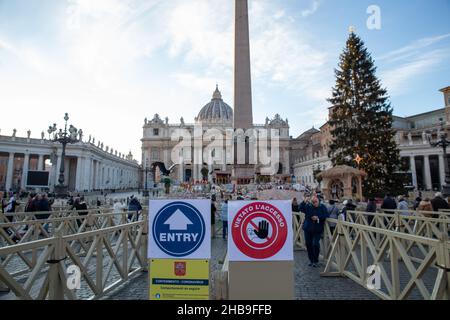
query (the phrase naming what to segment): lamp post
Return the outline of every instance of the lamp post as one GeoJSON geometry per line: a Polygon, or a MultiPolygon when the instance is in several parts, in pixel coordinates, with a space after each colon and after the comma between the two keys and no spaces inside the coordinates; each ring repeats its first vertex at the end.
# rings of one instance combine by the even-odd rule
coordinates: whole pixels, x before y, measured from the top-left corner
{"type": "Polygon", "coordinates": [[[444,163],[445,180],[445,184],[443,185],[442,186],[442,193],[444,197],[450,196],[450,176],[448,162],[447,147],[450,146],[450,140],[447,140],[447,134],[444,127],[444,122],[442,118],[441,117],[440,122],[441,130],[437,141],[432,141],[431,138],[431,134],[428,134],[428,140],[431,146],[434,147],[441,147],[443,151],[444,163]]]}
{"type": "Polygon", "coordinates": [[[148,157],[145,162],[145,169],[144,167],[145,175],[145,189],[143,193],[144,198],[149,196],[148,185],[148,157]]]}
{"type": "Polygon", "coordinates": [[[54,192],[59,196],[66,196],[68,192],[68,186],[64,184],[65,180],[64,174],[65,170],[65,160],[66,144],[74,144],[80,141],[77,137],[82,135],[82,129],[79,130],[72,125],[67,128],[67,122],[69,119],[68,113],[65,113],[65,125],[64,130],[60,129],[56,134],[57,129],[55,124],[51,125],[48,130],[49,136],[54,132],[53,139],[54,142],[58,142],[62,144],[62,150],[60,170],[58,181],[59,185],[55,186],[54,192]]]}

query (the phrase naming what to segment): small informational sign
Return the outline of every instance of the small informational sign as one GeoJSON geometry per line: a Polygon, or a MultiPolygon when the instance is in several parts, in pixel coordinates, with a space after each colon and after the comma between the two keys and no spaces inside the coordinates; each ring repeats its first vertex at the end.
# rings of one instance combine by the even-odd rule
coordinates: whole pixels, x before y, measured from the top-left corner
{"type": "Polygon", "coordinates": [[[228,209],[229,232],[228,237],[228,253],[230,261],[293,261],[292,207],[290,201],[235,201],[229,202],[228,209]]]}
{"type": "Polygon", "coordinates": [[[194,259],[210,259],[211,253],[211,200],[150,200],[149,207],[149,242],[148,257],[156,259],[169,259],[173,258],[194,259]]]}
{"type": "Polygon", "coordinates": [[[150,260],[150,288],[149,292],[150,300],[209,300],[209,260],[152,259],[150,260]]]}

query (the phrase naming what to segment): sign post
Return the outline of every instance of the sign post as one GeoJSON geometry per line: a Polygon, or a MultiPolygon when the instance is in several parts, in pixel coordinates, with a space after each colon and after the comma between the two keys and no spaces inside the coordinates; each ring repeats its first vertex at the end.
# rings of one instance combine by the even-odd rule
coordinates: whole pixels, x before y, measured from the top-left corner
{"type": "Polygon", "coordinates": [[[228,234],[228,253],[229,263],[228,267],[229,277],[229,299],[234,300],[245,300],[254,299],[272,300],[279,299],[288,300],[294,298],[293,249],[292,210],[290,201],[235,201],[228,204],[228,220],[230,224],[228,234]]]}
{"type": "Polygon", "coordinates": [[[211,205],[209,200],[150,200],[149,207],[149,244],[148,248],[150,283],[149,300],[209,300],[209,277],[210,273],[209,262],[211,255],[211,246],[210,213],[211,205]]]}

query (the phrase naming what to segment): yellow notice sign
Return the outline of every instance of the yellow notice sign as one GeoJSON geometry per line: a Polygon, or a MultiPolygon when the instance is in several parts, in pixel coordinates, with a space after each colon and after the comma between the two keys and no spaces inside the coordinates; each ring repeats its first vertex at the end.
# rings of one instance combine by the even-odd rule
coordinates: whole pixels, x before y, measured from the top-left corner
{"type": "Polygon", "coordinates": [[[209,300],[209,260],[155,259],[150,259],[150,291],[149,289],[150,300],[209,300]]]}

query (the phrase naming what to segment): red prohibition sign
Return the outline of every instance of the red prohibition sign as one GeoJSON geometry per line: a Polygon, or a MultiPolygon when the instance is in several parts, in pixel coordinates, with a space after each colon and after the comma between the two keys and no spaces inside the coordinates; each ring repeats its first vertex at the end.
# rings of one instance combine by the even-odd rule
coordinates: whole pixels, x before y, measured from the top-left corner
{"type": "Polygon", "coordinates": [[[244,254],[249,257],[256,259],[266,259],[271,257],[278,253],[283,247],[286,241],[288,232],[286,221],[280,210],[271,204],[260,202],[255,202],[245,206],[238,211],[233,220],[232,226],[232,234],[233,240],[237,248],[244,254]],[[268,224],[268,235],[263,239],[259,238],[254,231],[259,231],[259,222],[266,221],[268,224]]]}

